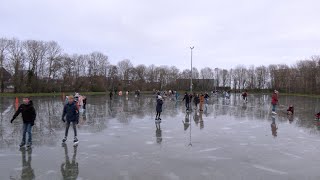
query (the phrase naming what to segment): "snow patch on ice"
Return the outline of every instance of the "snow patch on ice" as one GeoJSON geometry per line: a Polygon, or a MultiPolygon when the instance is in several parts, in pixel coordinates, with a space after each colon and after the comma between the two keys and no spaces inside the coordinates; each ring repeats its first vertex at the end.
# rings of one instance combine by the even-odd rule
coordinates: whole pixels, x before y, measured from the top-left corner
{"type": "Polygon", "coordinates": [[[253,167],[258,169],[270,172],[275,174],[286,175],[289,173],[282,171],[281,171],[266,167],[260,165],[254,164],[253,167]]]}
{"type": "Polygon", "coordinates": [[[199,153],[204,152],[208,152],[217,150],[221,148],[222,147],[216,147],[218,148],[213,148],[205,149],[198,151],[199,153]]]}

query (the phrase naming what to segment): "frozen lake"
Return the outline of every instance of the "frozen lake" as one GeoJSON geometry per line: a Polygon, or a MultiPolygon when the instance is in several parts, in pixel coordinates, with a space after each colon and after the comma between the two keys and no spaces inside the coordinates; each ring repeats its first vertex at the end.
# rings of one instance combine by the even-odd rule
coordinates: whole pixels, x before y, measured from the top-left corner
{"type": "Polygon", "coordinates": [[[124,180],[210,180],[214,179],[225,180],[233,179],[254,180],[275,179],[280,180],[305,179],[320,180],[320,162],[317,157],[320,153],[320,124],[315,121],[313,115],[320,110],[319,99],[300,97],[280,96],[280,104],[277,116],[271,117],[270,95],[250,95],[247,104],[243,104],[239,96],[232,95],[230,100],[226,100],[221,97],[212,97],[202,114],[193,110],[189,115],[185,112],[184,102],[165,99],[162,116],[161,131],[155,127],[155,96],[132,97],[115,97],[111,102],[107,96],[89,96],[86,112],[81,114],[78,129],[79,147],[72,147],[73,131],[69,129],[69,138],[66,146],[61,146],[61,141],[64,136],[64,125],[61,119],[63,104],[61,97],[49,97],[33,98],[37,114],[36,124],[33,129],[33,146],[32,150],[19,149],[22,124],[20,117],[12,124],[9,122],[14,112],[16,99],[0,97],[0,179],[101,179],[124,180]],[[289,104],[295,104],[295,114],[291,120],[287,118],[286,109],[289,104]],[[276,124],[276,128],[271,128],[272,123],[276,124]]]}

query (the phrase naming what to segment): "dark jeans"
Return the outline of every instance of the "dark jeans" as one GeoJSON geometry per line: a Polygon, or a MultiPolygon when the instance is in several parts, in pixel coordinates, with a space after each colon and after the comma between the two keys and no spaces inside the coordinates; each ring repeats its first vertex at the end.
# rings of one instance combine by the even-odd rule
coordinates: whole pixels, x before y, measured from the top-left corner
{"type": "Polygon", "coordinates": [[[77,136],[76,122],[74,122],[66,121],[66,125],[65,136],[66,138],[68,136],[68,132],[70,125],[71,122],[73,127],[74,132],[74,136],[77,136]]]}
{"type": "Polygon", "coordinates": [[[186,101],[185,104],[187,110],[189,110],[190,103],[186,101]]]}
{"type": "Polygon", "coordinates": [[[29,123],[23,123],[23,128],[22,130],[23,134],[22,143],[25,143],[26,141],[26,133],[28,133],[28,143],[31,144],[32,142],[32,125],[29,123]]]}

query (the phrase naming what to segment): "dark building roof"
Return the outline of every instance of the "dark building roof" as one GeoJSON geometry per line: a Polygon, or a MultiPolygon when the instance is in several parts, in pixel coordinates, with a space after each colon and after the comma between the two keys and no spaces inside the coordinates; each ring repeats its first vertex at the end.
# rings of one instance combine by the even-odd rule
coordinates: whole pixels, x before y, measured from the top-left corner
{"type": "Polygon", "coordinates": [[[10,80],[12,76],[11,75],[5,68],[1,67],[0,68],[0,74],[3,73],[4,81],[9,81],[10,80]]]}

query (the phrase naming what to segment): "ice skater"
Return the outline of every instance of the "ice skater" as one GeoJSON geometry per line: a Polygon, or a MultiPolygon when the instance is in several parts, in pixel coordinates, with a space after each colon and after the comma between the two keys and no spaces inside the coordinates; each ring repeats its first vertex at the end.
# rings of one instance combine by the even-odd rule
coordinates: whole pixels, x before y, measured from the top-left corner
{"type": "Polygon", "coordinates": [[[65,105],[63,110],[62,121],[66,123],[65,136],[62,141],[64,143],[66,142],[68,134],[68,132],[71,122],[74,132],[74,145],[77,145],[79,141],[78,142],[77,135],[77,131],[76,126],[79,122],[79,110],[74,101],[74,100],[73,96],[69,96],[68,104],[65,105]],[[66,115],[66,119],[65,121],[65,117],[66,115]]]}
{"type": "Polygon", "coordinates": [[[293,105],[290,105],[287,110],[287,115],[293,115],[294,113],[294,109],[293,105]]]}
{"type": "Polygon", "coordinates": [[[36,112],[32,102],[29,97],[24,97],[23,100],[23,104],[20,105],[18,109],[15,113],[13,117],[10,122],[13,123],[14,119],[21,113],[22,114],[23,126],[22,130],[23,134],[22,140],[20,144],[20,148],[21,147],[25,146],[26,142],[26,134],[28,134],[28,140],[27,147],[31,147],[32,143],[32,128],[34,124],[34,122],[36,118],[36,112]]]}
{"type": "Polygon", "coordinates": [[[186,111],[189,111],[190,105],[190,97],[188,93],[186,91],[184,97],[182,101],[186,100],[185,101],[186,111]]]}
{"type": "Polygon", "coordinates": [[[161,116],[163,101],[163,100],[161,96],[158,96],[157,100],[156,111],[156,116],[155,120],[161,120],[160,116],[161,116]]]}
{"type": "Polygon", "coordinates": [[[247,103],[247,98],[248,94],[246,89],[242,94],[242,96],[244,103],[247,103]]]}
{"type": "Polygon", "coordinates": [[[204,97],[204,96],[201,92],[200,97],[200,111],[203,111],[204,97]]]}
{"type": "Polygon", "coordinates": [[[113,92],[111,90],[109,94],[110,100],[112,100],[113,94],[113,92]]]}
{"type": "Polygon", "coordinates": [[[199,94],[195,94],[194,101],[195,106],[195,110],[197,110],[198,104],[200,103],[199,94]]]}
{"type": "Polygon", "coordinates": [[[271,100],[272,108],[272,114],[276,115],[277,114],[276,111],[276,107],[278,103],[278,99],[279,95],[278,96],[279,92],[276,90],[275,89],[272,95],[272,102],[271,100]]]}
{"type": "Polygon", "coordinates": [[[210,97],[208,93],[206,92],[204,96],[205,100],[205,103],[208,104],[208,100],[210,97]]]}
{"type": "Polygon", "coordinates": [[[87,98],[86,96],[83,96],[83,109],[86,110],[87,98]]]}
{"type": "Polygon", "coordinates": [[[319,120],[320,118],[320,112],[316,114],[315,115],[316,119],[319,120]]]}

